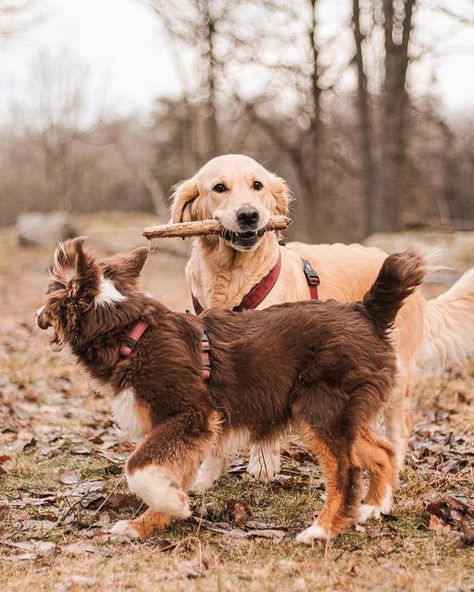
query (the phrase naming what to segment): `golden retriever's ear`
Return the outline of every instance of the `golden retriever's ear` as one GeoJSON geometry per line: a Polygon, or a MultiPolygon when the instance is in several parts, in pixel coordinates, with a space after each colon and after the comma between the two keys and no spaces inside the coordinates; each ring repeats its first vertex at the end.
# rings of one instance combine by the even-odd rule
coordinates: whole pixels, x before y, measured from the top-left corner
{"type": "Polygon", "coordinates": [[[188,222],[192,220],[192,214],[191,209],[193,201],[199,196],[199,190],[196,179],[194,177],[176,185],[172,195],[171,216],[170,223],[188,222]]]}
{"type": "Polygon", "coordinates": [[[282,215],[287,215],[289,211],[289,203],[291,200],[291,192],[285,180],[273,174],[271,178],[270,189],[272,194],[276,202],[275,214],[282,215]]]}

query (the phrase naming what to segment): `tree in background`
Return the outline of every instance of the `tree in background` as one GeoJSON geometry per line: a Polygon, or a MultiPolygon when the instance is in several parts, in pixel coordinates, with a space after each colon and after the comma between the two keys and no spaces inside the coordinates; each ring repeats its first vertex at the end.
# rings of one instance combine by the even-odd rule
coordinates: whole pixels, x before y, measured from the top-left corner
{"type": "MultiPolygon", "coordinates": [[[[426,82],[424,96],[417,96],[413,82],[423,61],[436,61],[443,51],[443,40],[452,35],[451,27],[436,34],[422,25],[430,13],[461,30],[473,24],[466,10],[457,9],[447,0],[348,0],[336,4],[328,0],[243,0],[235,3],[230,0],[139,0],[160,22],[181,83],[181,94],[172,98],[158,97],[148,117],[103,117],[100,112],[87,116],[87,77],[76,64],[61,70],[59,59],[46,68],[37,66],[31,80],[35,80],[37,99],[32,106],[16,110],[1,135],[0,162],[6,171],[0,179],[0,208],[9,221],[22,207],[69,208],[79,211],[106,208],[153,210],[165,218],[166,197],[174,183],[193,174],[207,159],[222,152],[245,152],[286,178],[295,194],[293,236],[309,241],[358,240],[373,232],[427,224],[454,224],[467,228],[472,217],[472,123],[465,115],[456,122],[445,120],[432,87],[426,82]]],[[[472,0],[460,0],[464,5],[474,7],[472,0]]]]}
{"type": "Polygon", "coordinates": [[[0,5],[0,40],[5,40],[24,33],[41,20],[40,3],[36,0],[1,0],[0,5]]]}

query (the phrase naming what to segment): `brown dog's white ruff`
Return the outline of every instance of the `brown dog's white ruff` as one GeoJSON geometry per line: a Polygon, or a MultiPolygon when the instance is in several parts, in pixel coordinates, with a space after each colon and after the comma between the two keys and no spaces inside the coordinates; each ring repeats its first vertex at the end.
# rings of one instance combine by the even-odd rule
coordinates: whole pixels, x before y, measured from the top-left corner
{"type": "MultiPolygon", "coordinates": [[[[195,241],[186,271],[187,279],[192,292],[204,308],[235,308],[251,288],[269,273],[281,253],[282,262],[280,275],[273,289],[258,308],[265,308],[274,304],[309,299],[308,286],[302,270],[302,259],[308,259],[321,278],[319,292],[321,300],[334,299],[343,302],[360,300],[373,282],[386,255],[381,249],[354,244],[309,245],[296,242],[280,247],[275,233],[266,233],[250,247],[217,237],[201,237],[195,241]]],[[[407,301],[397,318],[394,337],[399,363],[399,384],[386,411],[386,429],[395,447],[398,465],[403,464],[411,423],[405,414],[405,403],[413,385],[417,363],[442,365],[463,358],[474,350],[474,271],[470,270],[450,290],[433,300],[427,301],[418,289],[407,301]]],[[[171,217],[173,223],[215,218],[232,233],[241,232],[236,214],[243,208],[255,210],[259,216],[256,230],[266,225],[271,216],[288,214],[290,192],[284,180],[271,173],[251,158],[241,155],[226,155],[212,159],[190,179],[183,182],[174,189],[171,217]],[[215,192],[216,185],[224,185],[225,192],[215,192]],[[257,190],[253,187],[256,180],[263,186],[257,190]]],[[[278,445],[263,449],[252,449],[248,473],[262,480],[270,480],[279,467],[278,445]]],[[[210,467],[201,467],[199,487],[203,487],[206,474],[208,487],[225,464],[224,459],[210,459],[210,467]]]]}

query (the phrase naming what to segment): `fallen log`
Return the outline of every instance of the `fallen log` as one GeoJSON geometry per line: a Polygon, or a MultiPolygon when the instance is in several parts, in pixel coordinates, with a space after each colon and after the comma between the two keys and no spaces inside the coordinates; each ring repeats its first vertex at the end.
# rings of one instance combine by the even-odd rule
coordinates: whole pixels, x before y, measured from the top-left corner
{"type": "MultiPolygon", "coordinates": [[[[175,237],[180,237],[184,238],[188,237],[210,235],[218,235],[227,231],[218,220],[208,220],[170,224],[156,225],[144,228],[143,236],[148,239],[175,237]]],[[[291,219],[281,215],[272,217],[267,225],[262,229],[257,232],[261,233],[276,230],[285,230],[291,223],[291,219]]]]}

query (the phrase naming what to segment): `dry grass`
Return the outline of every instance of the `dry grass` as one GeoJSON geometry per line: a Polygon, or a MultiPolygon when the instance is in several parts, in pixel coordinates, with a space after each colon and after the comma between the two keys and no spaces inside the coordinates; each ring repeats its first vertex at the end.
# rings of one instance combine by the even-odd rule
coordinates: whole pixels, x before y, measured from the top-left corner
{"type": "MultiPolygon", "coordinates": [[[[33,326],[33,311],[39,305],[46,280],[46,267],[51,255],[50,250],[18,249],[8,231],[0,237],[0,319],[3,330],[0,352],[0,438],[12,460],[5,461],[0,479],[0,590],[7,592],[79,590],[103,591],[254,590],[263,591],[358,590],[433,592],[474,590],[474,548],[464,546],[455,523],[440,533],[427,528],[426,504],[453,495],[460,498],[472,497],[473,472],[472,451],[462,454],[474,431],[473,407],[474,366],[459,369],[440,379],[421,384],[414,395],[414,421],[416,426],[408,461],[396,499],[393,515],[343,534],[328,546],[304,547],[294,544],[294,535],[311,520],[313,513],[319,509],[324,493],[318,468],[292,444],[284,458],[282,481],[268,485],[251,482],[238,466],[207,494],[193,497],[195,516],[204,515],[208,524],[222,527],[216,533],[192,521],[180,522],[167,532],[143,542],[121,541],[107,535],[109,522],[137,514],[140,505],[127,496],[122,476],[122,461],[130,447],[115,437],[107,402],[91,393],[80,370],[46,351],[46,340],[33,326]],[[248,504],[251,519],[284,530],[283,538],[249,538],[235,524],[231,500],[248,504]],[[92,492],[74,496],[78,488],[93,483],[92,492]],[[24,543],[36,543],[36,549],[18,548],[24,543]]],[[[158,252],[148,261],[145,286],[172,307],[182,310],[188,301],[183,279],[184,258],[158,252]]]]}

